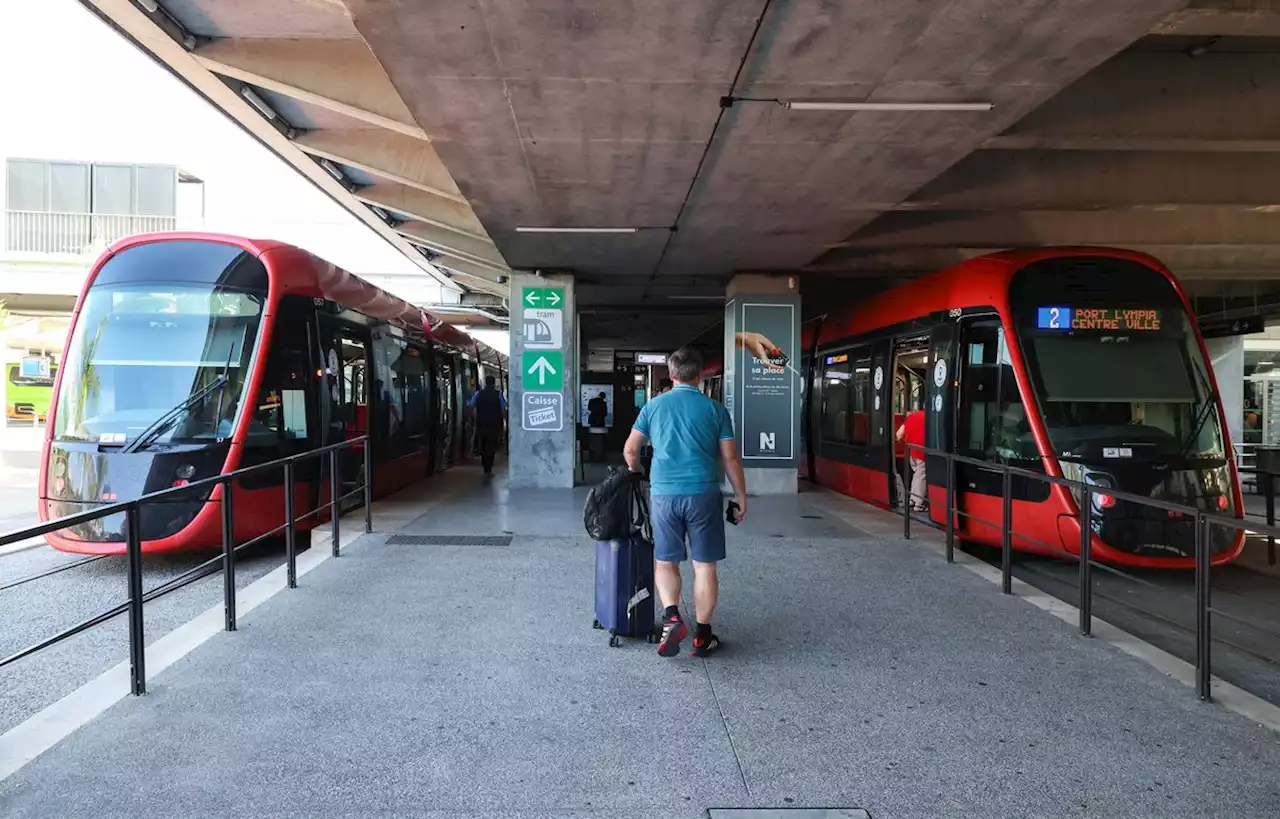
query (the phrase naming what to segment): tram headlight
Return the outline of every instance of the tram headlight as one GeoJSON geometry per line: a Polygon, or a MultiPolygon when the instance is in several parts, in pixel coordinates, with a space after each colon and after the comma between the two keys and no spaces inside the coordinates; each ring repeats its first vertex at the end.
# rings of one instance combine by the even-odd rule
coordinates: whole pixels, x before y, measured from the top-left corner
{"type": "Polygon", "coordinates": [[[175,469],[175,475],[179,478],[188,480],[194,476],[195,472],[195,467],[191,464],[184,464],[175,469]]]}

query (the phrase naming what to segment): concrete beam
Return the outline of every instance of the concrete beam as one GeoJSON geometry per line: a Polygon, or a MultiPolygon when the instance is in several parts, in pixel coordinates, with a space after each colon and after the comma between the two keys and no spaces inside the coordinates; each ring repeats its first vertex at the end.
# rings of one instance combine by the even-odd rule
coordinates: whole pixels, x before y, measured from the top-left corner
{"type": "Polygon", "coordinates": [[[307,153],[347,165],[396,183],[403,184],[452,201],[468,204],[431,144],[424,140],[381,129],[315,130],[300,136],[294,141],[307,153]]]}
{"type": "Polygon", "coordinates": [[[364,122],[424,140],[426,135],[416,123],[380,64],[366,44],[360,40],[300,40],[225,39],[212,41],[196,50],[196,59],[208,70],[327,109],[364,122]]]}
{"type": "Polygon", "coordinates": [[[1243,211],[1227,208],[1185,206],[1174,210],[936,212],[886,214],[836,247],[869,249],[918,246],[931,247],[981,246],[997,248],[1066,245],[1124,246],[1135,245],[1280,245],[1280,211],[1243,211]]]}
{"type": "Polygon", "coordinates": [[[1152,33],[1162,35],[1205,36],[1274,37],[1280,36],[1280,3],[1275,0],[1191,0],[1187,8],[1175,13],[1153,28],[1152,33]]]}
{"type": "Polygon", "coordinates": [[[214,106],[233,119],[262,144],[291,165],[301,174],[380,236],[397,248],[426,274],[453,292],[460,290],[460,286],[424,259],[408,241],[355,199],[352,194],[274,127],[251,105],[204,65],[202,61],[160,29],[144,11],[131,0],[83,0],[86,6],[111,23],[125,36],[214,106]]]}
{"type": "Polygon", "coordinates": [[[492,242],[483,241],[421,221],[410,221],[399,224],[396,229],[399,233],[415,243],[441,253],[454,255],[504,272],[509,272],[509,267],[492,242]]]}
{"type": "Polygon", "coordinates": [[[896,210],[1100,210],[1127,208],[1169,209],[1186,205],[1231,207],[1244,210],[1280,208],[1280,154],[1140,152],[977,151],[903,202],[890,207],[896,210]]]}
{"type": "Polygon", "coordinates": [[[985,149],[1111,150],[1140,151],[1280,151],[1280,61],[1271,53],[1207,53],[1192,60],[1182,53],[1129,51],[1098,67],[998,136],[984,142],[985,149]]]}
{"type": "MultiPolygon", "coordinates": [[[[1234,280],[1275,279],[1280,276],[1280,245],[1215,245],[1193,246],[1127,244],[1126,249],[1147,253],[1163,262],[1179,277],[1189,279],[1230,279],[1234,280]]],[[[901,272],[932,271],[1005,248],[968,246],[926,248],[914,247],[875,249],[871,250],[846,248],[830,251],[805,270],[807,274],[820,274],[827,270],[856,270],[885,275],[897,275],[901,272]]]]}
{"type": "Polygon", "coordinates": [[[439,197],[409,186],[389,182],[376,184],[358,189],[354,195],[359,200],[410,216],[427,224],[483,242],[490,241],[483,227],[469,206],[439,197]]]}

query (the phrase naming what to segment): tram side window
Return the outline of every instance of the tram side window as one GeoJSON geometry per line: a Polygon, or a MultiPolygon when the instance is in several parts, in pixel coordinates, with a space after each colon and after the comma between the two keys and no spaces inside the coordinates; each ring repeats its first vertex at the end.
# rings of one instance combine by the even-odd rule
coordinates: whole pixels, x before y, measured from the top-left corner
{"type": "Polygon", "coordinates": [[[822,389],[823,403],[822,428],[824,439],[845,443],[849,438],[849,402],[851,367],[847,356],[834,356],[845,360],[828,363],[824,372],[822,389]]]}
{"type": "Polygon", "coordinates": [[[850,391],[850,410],[852,418],[851,443],[864,446],[868,444],[871,422],[870,409],[872,398],[871,369],[871,355],[868,347],[856,351],[850,391]]]}
{"type": "Polygon", "coordinates": [[[404,390],[401,363],[406,347],[405,341],[382,331],[373,334],[373,349],[375,360],[374,384],[377,410],[377,433],[379,440],[384,442],[385,451],[392,457],[405,452],[404,433],[404,390]]]}
{"type": "Polygon", "coordinates": [[[404,383],[404,429],[409,451],[414,452],[423,449],[428,429],[428,395],[426,389],[422,352],[417,347],[409,347],[401,359],[399,376],[404,383]]]}
{"type": "Polygon", "coordinates": [[[1015,373],[1009,355],[1003,328],[996,321],[982,321],[971,325],[965,330],[962,363],[959,439],[956,447],[962,454],[995,462],[1004,462],[1036,457],[1034,445],[1018,391],[1015,373]]]}

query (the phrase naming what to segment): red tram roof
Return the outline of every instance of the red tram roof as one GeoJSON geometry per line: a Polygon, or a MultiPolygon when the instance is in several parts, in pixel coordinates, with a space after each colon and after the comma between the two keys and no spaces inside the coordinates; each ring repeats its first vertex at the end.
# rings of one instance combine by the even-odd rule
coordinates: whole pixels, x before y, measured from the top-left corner
{"type": "Polygon", "coordinates": [[[228,234],[176,231],[133,235],[112,243],[95,266],[99,267],[109,257],[129,247],[159,241],[181,240],[215,242],[236,246],[260,258],[266,267],[273,285],[289,292],[321,297],[387,322],[424,333],[436,340],[482,357],[495,358],[500,363],[506,362],[507,354],[489,346],[424,310],[301,248],[275,240],[252,239],[228,234]],[[431,322],[431,327],[424,327],[423,315],[431,322]]]}

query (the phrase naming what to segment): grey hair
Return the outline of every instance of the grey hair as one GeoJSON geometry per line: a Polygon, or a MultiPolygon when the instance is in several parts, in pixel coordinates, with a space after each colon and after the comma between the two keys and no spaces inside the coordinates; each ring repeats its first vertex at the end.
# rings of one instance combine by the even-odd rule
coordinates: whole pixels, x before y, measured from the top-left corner
{"type": "Polygon", "coordinates": [[[667,360],[669,375],[673,380],[685,383],[692,383],[697,381],[701,375],[703,363],[701,355],[697,351],[687,347],[682,347],[671,354],[667,360]]]}

